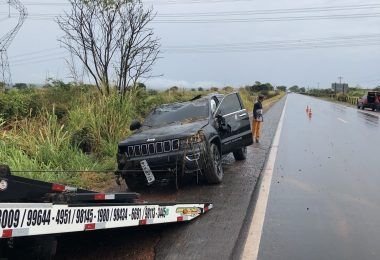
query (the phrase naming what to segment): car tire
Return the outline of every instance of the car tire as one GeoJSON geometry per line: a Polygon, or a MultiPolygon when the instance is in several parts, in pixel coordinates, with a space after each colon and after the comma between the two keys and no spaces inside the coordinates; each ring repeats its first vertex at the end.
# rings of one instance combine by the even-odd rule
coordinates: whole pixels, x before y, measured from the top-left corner
{"type": "Polygon", "coordinates": [[[205,175],[206,179],[209,184],[218,184],[222,182],[223,176],[223,170],[222,165],[221,154],[217,146],[218,145],[216,145],[212,143],[210,146],[209,152],[209,158],[205,171],[205,175]]]}
{"type": "Polygon", "coordinates": [[[245,146],[246,147],[239,148],[239,149],[234,151],[233,153],[235,160],[239,161],[244,160],[246,159],[247,155],[247,147],[245,146]]]}
{"type": "Polygon", "coordinates": [[[146,185],[146,183],[138,177],[134,175],[126,175],[128,176],[124,176],[124,179],[128,188],[128,190],[133,191],[139,191],[143,189],[146,185]]]}

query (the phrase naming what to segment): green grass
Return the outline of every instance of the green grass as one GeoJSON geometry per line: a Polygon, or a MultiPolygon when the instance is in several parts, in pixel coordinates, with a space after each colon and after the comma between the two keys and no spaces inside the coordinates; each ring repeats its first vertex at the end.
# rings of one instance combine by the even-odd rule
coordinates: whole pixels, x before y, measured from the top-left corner
{"type": "MultiPolygon", "coordinates": [[[[131,133],[129,129],[130,122],[134,119],[142,120],[153,107],[165,103],[189,100],[199,94],[204,94],[208,92],[174,90],[160,91],[162,92],[140,90],[129,95],[122,102],[119,96],[115,95],[106,97],[100,96],[94,89],[72,88],[50,88],[37,90],[19,91],[12,91],[8,93],[0,93],[0,163],[9,165],[13,171],[22,171],[15,174],[30,178],[73,185],[88,188],[101,188],[108,185],[112,179],[113,175],[112,171],[116,169],[116,155],[118,142],[128,137],[131,133]],[[61,171],[90,171],[87,173],[65,173],[61,171]],[[89,148],[87,152],[82,151],[83,147],[89,148]],[[94,173],[101,170],[107,173],[94,173]],[[33,171],[48,171],[39,173],[33,171]]],[[[247,109],[252,110],[252,106],[257,94],[241,89],[240,92],[247,109]]]]}

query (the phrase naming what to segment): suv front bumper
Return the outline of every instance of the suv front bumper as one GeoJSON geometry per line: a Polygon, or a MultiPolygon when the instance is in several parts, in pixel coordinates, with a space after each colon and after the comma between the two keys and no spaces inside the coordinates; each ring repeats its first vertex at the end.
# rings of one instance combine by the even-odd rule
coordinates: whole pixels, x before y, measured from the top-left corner
{"type": "Polygon", "coordinates": [[[132,158],[128,158],[124,155],[118,154],[118,174],[124,177],[129,175],[140,176],[145,178],[144,173],[141,167],[140,162],[146,160],[152,172],[156,179],[165,179],[172,178],[176,177],[176,174],[182,175],[186,175],[196,173],[203,169],[207,161],[205,155],[206,155],[203,149],[195,149],[190,152],[180,151],[162,154],[157,154],[149,156],[145,156],[132,158]]]}

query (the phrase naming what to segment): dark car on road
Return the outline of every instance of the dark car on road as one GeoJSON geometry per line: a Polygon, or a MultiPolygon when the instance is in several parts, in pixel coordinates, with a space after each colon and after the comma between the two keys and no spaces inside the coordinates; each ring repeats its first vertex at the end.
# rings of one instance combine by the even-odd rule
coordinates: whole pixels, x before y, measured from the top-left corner
{"type": "Polygon", "coordinates": [[[378,110],[380,110],[380,92],[374,91],[369,91],[366,95],[359,99],[357,103],[357,108],[360,109],[360,108],[364,110],[365,108],[369,108],[373,110],[373,111],[378,110]]]}
{"type": "Polygon", "coordinates": [[[222,156],[232,152],[236,160],[245,160],[247,151],[247,147],[253,143],[249,118],[248,114],[238,93],[232,93],[227,95],[215,94],[210,94],[206,96],[198,96],[188,102],[184,102],[161,105],[153,109],[142,123],[135,121],[131,124],[131,130],[135,132],[127,139],[119,143],[117,156],[118,166],[117,176],[125,179],[127,185],[130,190],[137,190],[156,182],[173,182],[177,189],[185,177],[196,176],[198,181],[204,179],[209,183],[214,184],[220,183],[223,177],[222,156]]]}

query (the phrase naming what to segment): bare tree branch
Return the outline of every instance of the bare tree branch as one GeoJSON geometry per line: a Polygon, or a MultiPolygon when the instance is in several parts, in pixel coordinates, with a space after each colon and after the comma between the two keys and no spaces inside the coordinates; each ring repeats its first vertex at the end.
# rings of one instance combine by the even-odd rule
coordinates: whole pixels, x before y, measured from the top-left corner
{"type": "Polygon", "coordinates": [[[60,41],[63,45],[68,50],[83,63],[90,76],[92,76],[99,91],[105,95],[110,95],[112,87],[123,96],[131,89],[133,89],[141,78],[147,78],[151,77],[152,68],[156,61],[159,53],[160,44],[159,39],[154,37],[154,33],[152,28],[148,28],[149,23],[154,19],[155,15],[152,9],[144,9],[142,2],[137,0],[69,0],[71,5],[71,11],[66,13],[57,19],[57,23],[65,35],[60,41]],[[111,86],[111,82],[116,82],[116,86],[111,86]]]}

